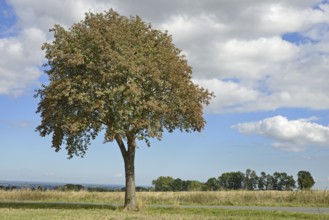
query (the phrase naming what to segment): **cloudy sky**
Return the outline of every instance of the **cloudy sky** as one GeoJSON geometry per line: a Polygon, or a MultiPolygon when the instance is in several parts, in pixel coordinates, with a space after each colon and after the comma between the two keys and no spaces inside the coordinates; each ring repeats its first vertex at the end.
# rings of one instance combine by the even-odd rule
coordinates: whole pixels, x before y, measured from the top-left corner
{"type": "Polygon", "coordinates": [[[211,177],[218,177],[221,173],[231,171],[244,171],[248,168],[261,172],[272,173],[276,171],[285,172],[295,176],[299,170],[309,170],[316,180],[316,188],[327,188],[329,184],[329,125],[329,1],[311,0],[280,0],[276,1],[264,0],[168,0],[164,1],[156,0],[43,0],[0,0],[0,155],[0,180],[9,180],[123,184],[123,163],[118,147],[114,144],[102,144],[102,138],[97,139],[92,145],[84,158],[66,159],[66,152],[53,153],[50,138],[42,138],[34,131],[41,119],[35,112],[38,101],[33,98],[34,90],[47,81],[41,67],[45,60],[41,47],[42,43],[52,40],[52,36],[48,31],[55,23],[68,27],[82,19],[87,11],[100,12],[112,8],[124,16],[138,15],[155,28],[168,31],[173,37],[175,45],[183,51],[193,69],[193,81],[214,92],[216,96],[206,110],[207,125],[203,133],[183,134],[178,132],[164,135],[163,141],[152,141],[152,147],[148,148],[141,142],[137,153],[136,164],[137,185],[150,185],[152,180],[162,175],[168,175],[177,178],[205,181],[211,177]]]}

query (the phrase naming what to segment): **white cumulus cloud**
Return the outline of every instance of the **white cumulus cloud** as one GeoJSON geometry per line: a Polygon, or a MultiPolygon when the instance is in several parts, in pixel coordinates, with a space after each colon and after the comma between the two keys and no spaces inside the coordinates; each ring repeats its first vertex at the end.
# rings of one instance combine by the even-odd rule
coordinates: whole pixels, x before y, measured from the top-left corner
{"type": "Polygon", "coordinates": [[[52,37],[48,30],[58,23],[66,27],[82,20],[86,11],[100,12],[112,8],[125,16],[138,15],[156,28],[169,31],[176,46],[182,49],[193,69],[193,79],[215,93],[216,97],[208,108],[212,113],[264,111],[287,107],[317,109],[329,109],[329,79],[328,75],[329,55],[329,3],[325,3],[319,0],[297,0],[281,1],[261,0],[237,1],[198,0],[165,1],[143,0],[136,1],[132,0],[78,0],[74,1],[58,0],[41,1],[37,0],[7,0],[7,4],[12,7],[11,13],[15,12],[15,23],[13,28],[9,27],[5,30],[15,30],[15,34],[6,34],[4,29],[0,28],[0,62],[0,94],[20,95],[29,87],[37,84],[42,72],[39,68],[44,61],[43,53],[40,48],[43,42],[51,41],[52,37]],[[294,34],[306,40],[295,43],[284,38],[285,34],[294,34]]]}
{"type": "Polygon", "coordinates": [[[17,22],[12,29],[16,30],[16,34],[11,33],[6,38],[6,31],[0,28],[2,38],[0,38],[0,94],[15,96],[21,95],[29,87],[37,85],[42,72],[41,67],[44,62],[44,54],[41,48],[43,43],[52,39],[48,31],[55,24],[60,24],[67,27],[82,19],[85,13],[89,10],[96,10],[101,11],[111,7],[109,3],[105,4],[100,1],[80,1],[52,0],[46,1],[28,0],[24,1],[16,0],[8,0],[8,4],[14,9],[17,22]]]}
{"type": "Polygon", "coordinates": [[[263,136],[272,139],[274,147],[289,151],[300,151],[304,150],[307,146],[328,146],[329,138],[329,126],[325,126],[312,122],[317,119],[314,117],[306,119],[290,120],[289,119],[281,115],[273,117],[264,119],[256,122],[242,123],[237,124],[231,127],[237,129],[240,133],[247,134],[255,134],[263,136]]]}
{"type": "Polygon", "coordinates": [[[42,31],[37,28],[28,28],[23,30],[18,37],[12,37],[8,38],[0,39],[0,94],[4,94],[19,95],[23,92],[28,85],[36,83],[41,73],[38,67],[42,65],[43,55],[41,49],[37,50],[36,48],[40,48],[41,43],[46,40],[45,35],[42,31]]]}
{"type": "Polygon", "coordinates": [[[257,91],[252,89],[244,86],[239,83],[234,81],[234,79],[230,80],[225,80],[209,79],[199,80],[197,79],[193,81],[197,84],[209,89],[211,91],[217,96],[212,100],[212,104],[210,105],[208,110],[211,112],[217,112],[220,108],[222,113],[224,110],[230,111],[234,109],[238,110],[239,109],[246,104],[250,102],[253,102],[258,99],[262,95],[257,91]]]}

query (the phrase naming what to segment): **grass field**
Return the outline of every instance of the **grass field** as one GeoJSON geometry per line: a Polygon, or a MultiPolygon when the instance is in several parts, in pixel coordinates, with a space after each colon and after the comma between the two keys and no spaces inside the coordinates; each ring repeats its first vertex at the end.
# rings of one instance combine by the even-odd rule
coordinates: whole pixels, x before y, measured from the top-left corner
{"type": "MultiPolygon", "coordinates": [[[[138,192],[137,195],[138,200],[145,204],[159,204],[182,205],[230,205],[253,206],[291,206],[314,207],[329,207],[329,191],[309,191],[301,192],[279,191],[218,191],[214,192],[138,192]]],[[[34,201],[57,202],[72,202],[95,203],[122,204],[124,200],[124,192],[90,192],[86,191],[72,192],[48,191],[14,190],[12,191],[0,191],[0,201],[34,201]]]]}
{"type": "Polygon", "coordinates": [[[311,214],[295,213],[272,211],[232,210],[200,208],[182,208],[182,205],[221,205],[244,206],[287,206],[320,207],[329,207],[329,193],[325,191],[293,192],[263,191],[230,191],[208,192],[143,192],[137,193],[140,211],[138,212],[126,212],[117,207],[103,206],[96,207],[91,205],[82,206],[75,204],[67,205],[63,204],[51,205],[47,205],[46,202],[66,202],[89,203],[122,204],[124,197],[124,193],[118,192],[109,192],[103,193],[82,191],[76,192],[40,191],[22,190],[17,190],[13,191],[0,191],[0,219],[109,219],[329,219],[329,215],[311,214]],[[147,204],[166,204],[173,205],[175,208],[150,207],[146,207],[147,204]],[[40,202],[32,205],[21,203],[25,201],[29,201],[40,202]]]}
{"type": "Polygon", "coordinates": [[[119,210],[107,209],[62,209],[58,208],[54,209],[46,208],[48,209],[22,209],[0,208],[0,213],[1,219],[16,220],[28,220],[51,219],[66,220],[64,219],[73,220],[77,219],[79,220],[112,219],[141,219],[145,220],[158,219],[196,220],[213,219],[229,219],[233,220],[256,219],[293,219],[297,220],[302,219],[329,219],[329,215],[307,214],[283,212],[265,211],[228,210],[220,209],[190,209],[170,208],[172,209],[164,208],[152,208],[137,212],[127,212],[119,210]]]}

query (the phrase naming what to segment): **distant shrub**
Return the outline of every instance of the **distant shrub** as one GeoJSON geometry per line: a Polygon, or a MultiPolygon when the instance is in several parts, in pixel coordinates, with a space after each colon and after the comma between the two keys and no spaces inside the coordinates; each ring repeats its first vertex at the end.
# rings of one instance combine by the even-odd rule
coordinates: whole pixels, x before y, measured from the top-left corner
{"type": "Polygon", "coordinates": [[[55,187],[55,190],[64,191],[80,191],[85,189],[84,186],[83,186],[79,184],[66,184],[62,186],[55,187]]]}
{"type": "Polygon", "coordinates": [[[108,192],[113,191],[105,188],[98,187],[94,187],[96,188],[87,188],[87,191],[92,192],[108,192]]]}

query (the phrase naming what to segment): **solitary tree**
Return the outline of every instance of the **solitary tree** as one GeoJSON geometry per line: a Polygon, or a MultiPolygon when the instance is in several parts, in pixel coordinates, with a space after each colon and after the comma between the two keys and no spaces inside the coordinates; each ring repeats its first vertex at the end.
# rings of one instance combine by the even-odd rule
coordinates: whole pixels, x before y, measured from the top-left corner
{"type": "Polygon", "coordinates": [[[311,172],[305,171],[299,171],[297,175],[298,177],[297,181],[298,183],[299,188],[302,190],[308,190],[312,188],[312,187],[315,183],[313,178],[311,174],[309,173],[311,172]]]}
{"type": "Polygon", "coordinates": [[[50,31],[54,33],[54,41],[43,45],[47,61],[45,73],[49,76],[49,84],[41,87],[36,93],[36,97],[40,98],[37,111],[41,116],[42,120],[37,129],[41,136],[52,135],[52,146],[57,152],[65,145],[69,157],[75,156],[84,156],[91,141],[104,130],[104,142],[116,141],[119,147],[124,160],[126,182],[125,209],[136,209],[134,159],[135,161],[136,140],[143,140],[150,146],[150,138],[161,138],[164,130],[172,132],[176,129],[187,132],[202,130],[205,124],[203,116],[203,105],[208,104],[212,94],[205,89],[194,84],[191,79],[192,70],[185,58],[172,42],[172,38],[168,33],[153,29],[150,24],[143,22],[140,17],[129,17],[121,16],[112,9],[103,13],[86,13],[84,20],[67,29],[59,25],[55,25],[50,31]]]}

